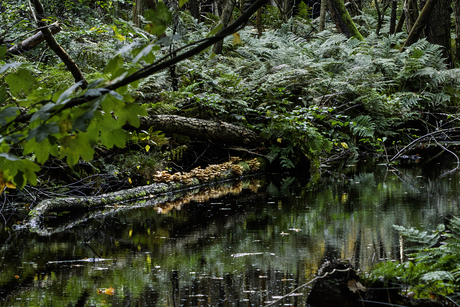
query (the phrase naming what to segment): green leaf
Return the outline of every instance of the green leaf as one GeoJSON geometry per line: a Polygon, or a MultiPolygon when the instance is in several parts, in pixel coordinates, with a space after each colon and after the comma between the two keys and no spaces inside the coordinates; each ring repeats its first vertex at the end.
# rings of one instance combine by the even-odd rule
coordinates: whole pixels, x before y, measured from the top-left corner
{"type": "Polygon", "coordinates": [[[206,35],[206,37],[210,37],[213,36],[222,29],[223,25],[224,24],[220,23],[206,35]]]}
{"type": "Polygon", "coordinates": [[[3,105],[5,103],[8,96],[7,93],[5,84],[4,86],[3,84],[0,88],[0,104],[3,105]]]}
{"type": "Polygon", "coordinates": [[[34,153],[37,161],[38,163],[42,164],[48,160],[50,153],[54,156],[58,156],[58,149],[56,145],[52,145],[47,137],[41,142],[37,142],[33,139],[23,143],[24,149],[24,155],[34,153]]]}
{"type": "Polygon", "coordinates": [[[179,7],[181,7],[190,0],[179,0],[179,7]]]}
{"type": "Polygon", "coordinates": [[[124,125],[127,121],[131,126],[138,128],[140,124],[140,121],[139,116],[144,116],[148,115],[144,108],[138,104],[134,103],[129,103],[131,104],[126,104],[118,116],[119,121],[124,125]]]}
{"type": "Polygon", "coordinates": [[[43,125],[40,125],[30,131],[27,138],[26,139],[27,141],[30,140],[35,137],[35,138],[37,142],[41,142],[50,135],[59,133],[59,126],[54,122],[52,123],[47,123],[43,125]]]}
{"type": "Polygon", "coordinates": [[[167,26],[172,20],[172,13],[168,9],[166,5],[162,2],[158,2],[157,7],[157,11],[150,9],[145,12],[145,19],[150,22],[150,23],[145,26],[145,30],[150,33],[155,34],[159,36],[165,32],[167,26]]]}
{"type": "Polygon", "coordinates": [[[14,68],[19,67],[23,64],[21,63],[8,63],[10,64],[6,64],[0,67],[0,74],[2,74],[8,70],[10,68],[14,68]]]}
{"type": "Polygon", "coordinates": [[[1,46],[0,47],[0,60],[4,58],[6,54],[7,50],[7,46],[5,45],[1,46]]]}
{"type": "Polygon", "coordinates": [[[85,112],[80,116],[77,117],[74,122],[72,128],[72,130],[86,131],[87,128],[94,116],[94,113],[100,105],[100,104],[103,99],[102,97],[101,97],[91,102],[88,108],[86,108],[86,112],[85,112]]]}
{"type": "Polygon", "coordinates": [[[2,158],[3,162],[1,166],[1,169],[3,173],[3,177],[8,181],[12,181],[18,188],[23,188],[29,179],[31,184],[36,185],[37,179],[35,173],[39,171],[40,167],[33,162],[27,159],[20,159],[13,155],[6,153],[2,153],[0,156],[2,158]]]}
{"type": "Polygon", "coordinates": [[[130,137],[130,136],[127,132],[120,128],[119,129],[115,129],[110,131],[101,131],[101,143],[109,149],[115,146],[122,148],[124,147],[126,142],[130,137]]]}
{"type": "MultiPolygon", "coordinates": [[[[7,121],[8,123],[7,118],[11,118],[16,116],[18,113],[19,108],[15,107],[8,107],[0,111],[0,126],[6,125],[7,121]]],[[[1,94],[1,87],[0,89],[0,96],[1,94]]]]}
{"type": "Polygon", "coordinates": [[[10,74],[5,78],[5,82],[8,84],[13,95],[17,96],[22,93],[26,94],[30,93],[33,88],[35,87],[36,81],[35,77],[31,74],[29,70],[25,69],[20,69],[15,72],[10,74]]]}
{"type": "Polygon", "coordinates": [[[117,71],[121,69],[119,68],[123,68],[123,60],[121,56],[121,55],[118,54],[109,61],[104,71],[104,74],[111,74],[113,79],[117,71]]]}
{"type": "Polygon", "coordinates": [[[67,136],[61,140],[60,155],[60,159],[67,155],[67,163],[71,166],[79,162],[80,155],[84,160],[88,161],[92,160],[94,155],[94,150],[93,148],[95,144],[89,137],[87,133],[80,133],[75,136],[67,136]]]}
{"type": "Polygon", "coordinates": [[[82,83],[82,81],[79,81],[70,87],[62,93],[60,95],[57,100],[56,104],[60,104],[65,103],[68,97],[78,88],[79,88],[82,83]]]}
{"type": "Polygon", "coordinates": [[[35,112],[30,121],[30,122],[34,122],[35,120],[39,118],[42,120],[48,120],[51,114],[50,113],[51,109],[57,104],[51,103],[47,103],[46,105],[36,112],[35,112]]]}

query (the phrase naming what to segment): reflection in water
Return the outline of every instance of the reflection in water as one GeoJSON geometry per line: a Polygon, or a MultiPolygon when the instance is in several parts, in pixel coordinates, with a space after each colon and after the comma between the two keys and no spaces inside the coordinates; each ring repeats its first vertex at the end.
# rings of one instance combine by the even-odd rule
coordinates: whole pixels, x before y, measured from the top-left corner
{"type": "MultiPolygon", "coordinates": [[[[356,267],[366,268],[383,259],[401,259],[399,236],[392,228],[394,224],[432,229],[446,218],[458,214],[458,188],[460,176],[455,172],[440,178],[452,165],[431,164],[426,167],[418,165],[394,168],[374,164],[369,161],[356,168],[348,167],[341,173],[326,177],[314,184],[302,178],[268,176],[225,185],[223,190],[210,187],[199,193],[190,190],[181,199],[169,200],[161,205],[129,209],[125,208],[96,214],[68,227],[53,226],[49,223],[46,236],[12,229],[14,220],[25,218],[19,214],[7,216],[0,232],[0,306],[124,306],[264,306],[312,279],[317,269],[325,259],[350,259],[356,267]],[[81,243],[90,238],[88,245],[81,243]]],[[[305,287],[277,305],[305,306],[309,288],[305,287]]]]}

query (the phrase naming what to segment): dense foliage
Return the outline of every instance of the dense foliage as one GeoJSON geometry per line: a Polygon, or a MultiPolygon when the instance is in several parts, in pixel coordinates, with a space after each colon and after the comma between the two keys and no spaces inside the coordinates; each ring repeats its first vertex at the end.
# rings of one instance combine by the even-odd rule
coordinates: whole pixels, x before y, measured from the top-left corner
{"type": "MultiPolygon", "coordinates": [[[[223,55],[213,55],[209,49],[140,81],[119,87],[113,86],[130,75],[134,75],[170,52],[176,53],[179,47],[196,42],[217,32],[217,19],[211,16],[200,23],[185,12],[175,8],[173,13],[161,2],[157,11],[146,11],[144,30],[133,27],[131,22],[127,21],[129,2],[43,1],[51,22],[60,18],[66,30],[57,35],[62,45],[81,68],[90,84],[87,90],[80,90],[56,56],[44,47],[5,61],[0,70],[1,129],[0,164],[2,175],[0,187],[24,187],[27,182],[33,185],[41,184],[41,191],[49,188],[42,178],[56,178],[50,167],[58,165],[67,169],[66,175],[57,178],[64,181],[84,179],[89,188],[78,191],[84,194],[107,190],[102,181],[117,177],[127,185],[137,178],[136,184],[147,184],[156,170],[165,167],[162,161],[181,158],[192,140],[182,138],[166,139],[161,132],[127,130],[126,126],[139,127],[138,115],[157,114],[175,114],[229,122],[252,129],[262,137],[265,146],[256,150],[273,163],[291,170],[308,156],[314,170],[337,158],[356,156],[362,150],[382,153],[389,147],[396,148],[429,131],[455,125],[460,70],[446,70],[440,47],[422,40],[399,53],[405,34],[389,35],[387,27],[381,30],[381,37],[371,33],[376,21],[372,10],[359,16],[360,31],[368,36],[362,41],[336,34],[331,23],[326,31],[318,32],[304,12],[285,23],[278,22],[279,11],[267,8],[262,17],[270,28],[259,38],[250,26],[225,39],[223,55]],[[118,8],[117,16],[111,13],[111,8],[118,8]],[[104,180],[93,178],[103,174],[104,180]],[[103,156],[115,157],[110,161],[103,156]]],[[[2,6],[2,16],[9,16],[2,28],[2,41],[17,43],[20,34],[33,27],[32,19],[21,17],[28,9],[27,3],[11,1],[2,6]]],[[[4,44],[1,54],[7,52],[4,44]]]]}

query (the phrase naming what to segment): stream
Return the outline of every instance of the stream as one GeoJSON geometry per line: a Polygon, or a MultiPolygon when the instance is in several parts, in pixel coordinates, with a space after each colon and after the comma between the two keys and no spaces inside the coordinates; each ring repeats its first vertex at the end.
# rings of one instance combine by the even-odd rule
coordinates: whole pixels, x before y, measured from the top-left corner
{"type": "MultiPolygon", "coordinates": [[[[48,221],[46,226],[47,234],[15,229],[18,222],[24,218],[24,213],[0,210],[0,306],[266,306],[313,279],[318,269],[325,260],[349,259],[355,268],[364,270],[385,259],[400,261],[403,244],[393,224],[429,230],[446,221],[449,217],[459,215],[460,171],[447,172],[456,167],[456,161],[445,155],[431,161],[414,161],[409,159],[391,167],[369,158],[353,164],[325,167],[323,176],[315,182],[306,177],[273,174],[250,177],[240,181],[230,181],[218,186],[209,186],[198,192],[187,192],[180,198],[173,199],[161,205],[124,209],[121,204],[114,210],[61,227],[62,220],[48,221]]],[[[273,306],[305,306],[311,284],[300,288],[273,306]]]]}

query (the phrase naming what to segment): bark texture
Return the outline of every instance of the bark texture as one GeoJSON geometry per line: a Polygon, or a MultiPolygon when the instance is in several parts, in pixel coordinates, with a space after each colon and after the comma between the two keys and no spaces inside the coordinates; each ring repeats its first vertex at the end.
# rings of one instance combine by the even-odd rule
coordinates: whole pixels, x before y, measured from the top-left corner
{"type": "Polygon", "coordinates": [[[72,74],[76,82],[81,82],[80,87],[84,90],[88,84],[79,68],[75,62],[59,44],[55,39],[49,29],[46,25],[42,20],[45,16],[43,7],[40,0],[31,0],[34,6],[38,16],[38,24],[45,39],[50,48],[55,52],[64,63],[72,74]]]}
{"type": "Polygon", "coordinates": [[[321,31],[325,30],[325,21],[327,5],[327,1],[321,1],[320,13],[319,26],[319,31],[321,31]]]}
{"type": "Polygon", "coordinates": [[[417,20],[419,15],[418,12],[417,1],[415,0],[405,0],[404,5],[404,11],[406,22],[406,29],[408,33],[410,33],[417,20]]]}
{"type": "Polygon", "coordinates": [[[157,10],[157,5],[156,0],[134,0],[133,7],[133,24],[140,28],[142,27],[141,18],[138,16],[143,16],[145,11],[149,9],[157,10]]]}
{"type": "MultiPolygon", "coordinates": [[[[401,49],[401,53],[407,47],[411,45],[419,39],[420,35],[424,29],[428,22],[431,14],[438,0],[428,0],[422,10],[417,20],[409,34],[402,48],[401,49]]],[[[406,17],[406,23],[407,21],[407,15],[406,17]]]]}
{"type": "MultiPolygon", "coordinates": [[[[227,0],[225,7],[222,13],[221,24],[225,27],[227,26],[231,19],[236,0],[227,0]]],[[[221,40],[214,45],[213,48],[212,52],[216,54],[222,54],[223,40],[221,40]]]]}
{"type": "Polygon", "coordinates": [[[452,48],[450,32],[451,26],[451,8],[452,0],[438,0],[431,13],[425,30],[427,40],[432,43],[440,45],[444,47],[443,52],[443,56],[446,60],[446,64],[450,67],[452,67],[452,48]]]}
{"type": "Polygon", "coordinates": [[[220,143],[236,145],[258,145],[261,143],[259,137],[252,131],[245,128],[223,122],[218,122],[193,118],[184,117],[173,115],[155,115],[153,116],[141,118],[141,123],[139,129],[144,130],[148,130],[151,126],[155,130],[160,130],[166,133],[173,133],[185,135],[192,137],[196,137],[200,139],[205,139],[220,143]]]}
{"type": "MultiPolygon", "coordinates": [[[[45,40],[44,34],[41,31],[37,32],[37,33],[14,46],[8,49],[7,52],[6,57],[10,57],[13,55],[18,55],[22,53],[26,52],[37,46],[39,44],[45,40]]],[[[49,26],[50,33],[54,34],[59,33],[61,30],[60,26],[58,22],[56,22],[49,26]]]]}
{"type": "Polygon", "coordinates": [[[365,40],[361,34],[356,27],[350,15],[345,7],[343,0],[329,0],[329,4],[330,12],[339,31],[347,36],[348,38],[353,37],[360,40],[365,40]]]}
{"type": "Polygon", "coordinates": [[[391,0],[391,6],[390,23],[390,31],[389,29],[390,34],[395,34],[396,26],[397,5],[397,0],[391,0]]]}
{"type": "Polygon", "coordinates": [[[460,63],[460,1],[454,1],[454,5],[455,25],[455,34],[456,32],[455,39],[455,60],[459,65],[460,63]]]}

